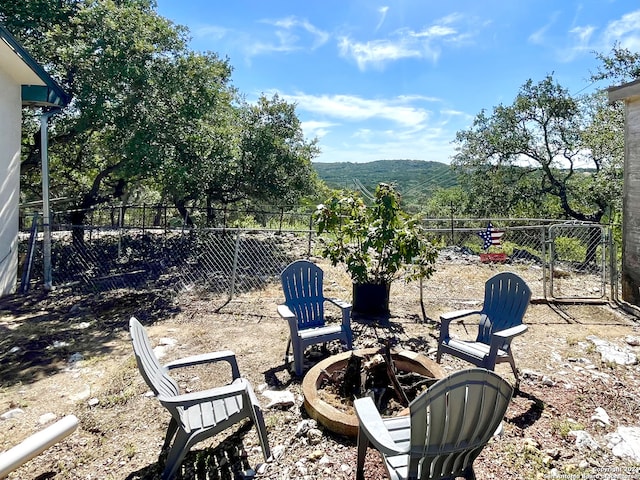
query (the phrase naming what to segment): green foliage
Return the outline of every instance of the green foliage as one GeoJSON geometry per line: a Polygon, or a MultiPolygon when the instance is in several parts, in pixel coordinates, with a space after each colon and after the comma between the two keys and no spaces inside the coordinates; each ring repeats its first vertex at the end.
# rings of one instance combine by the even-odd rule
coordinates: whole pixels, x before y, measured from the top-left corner
{"type": "Polygon", "coordinates": [[[370,162],[360,163],[343,162],[335,163],[316,162],[313,165],[319,176],[330,188],[347,190],[356,188],[355,181],[359,182],[365,188],[373,192],[378,184],[382,182],[393,184],[402,195],[404,208],[408,211],[418,212],[429,198],[438,190],[455,186],[458,182],[457,175],[448,164],[433,161],[411,160],[379,160],[370,162]]]}
{"type": "Polygon", "coordinates": [[[437,187],[431,197],[426,201],[426,205],[422,208],[422,212],[429,217],[434,218],[440,218],[462,214],[468,210],[470,202],[469,194],[460,186],[445,188],[437,187]]]}
{"type": "MultiPolygon", "coordinates": [[[[98,205],[125,202],[142,191],[155,191],[162,201],[172,201],[189,224],[188,207],[209,207],[215,202],[226,204],[245,200],[295,204],[318,184],[310,162],[317,153],[316,141],[305,141],[294,107],[276,96],[271,99],[261,98],[255,106],[244,102],[241,95],[231,84],[232,66],[212,52],[200,53],[190,51],[188,30],[157,14],[156,2],[149,0],[62,0],[56,3],[37,0],[8,0],[0,3],[0,18],[59,82],[72,99],[70,105],[52,118],[50,128],[51,195],[70,199],[77,213],[72,220],[74,224],[83,224],[85,210],[98,205]]],[[[40,196],[39,159],[39,125],[37,115],[25,112],[22,172],[22,197],[27,201],[40,196]]]]}
{"type": "Polygon", "coordinates": [[[456,134],[456,153],[453,164],[461,175],[461,181],[471,198],[482,198],[472,213],[482,216],[535,213],[539,216],[562,216],[579,220],[599,222],[605,214],[617,208],[621,190],[621,164],[622,150],[617,142],[622,136],[620,118],[606,106],[601,97],[574,98],[550,76],[537,83],[529,80],[522,86],[512,105],[495,107],[490,115],[483,111],[477,115],[471,127],[456,134]]]}
{"type": "Polygon", "coordinates": [[[554,421],[552,425],[552,432],[557,435],[564,439],[568,439],[570,431],[584,430],[584,426],[570,419],[559,419],[554,421]]]}
{"type": "Polygon", "coordinates": [[[428,278],[433,274],[435,261],[437,257],[437,249],[428,239],[418,217],[408,215],[400,209],[400,196],[390,184],[380,183],[376,189],[374,202],[372,206],[367,207],[360,196],[354,193],[345,193],[333,196],[324,204],[319,205],[314,215],[318,233],[330,234],[322,239],[323,243],[322,255],[330,260],[334,266],[342,262],[351,276],[354,283],[388,284],[398,277],[402,271],[407,271],[407,279],[428,278]]]}
{"type": "Polygon", "coordinates": [[[581,262],[585,257],[587,247],[580,239],[568,237],[558,237],[554,239],[555,252],[559,260],[574,262],[581,262]]]}
{"type": "Polygon", "coordinates": [[[608,55],[597,53],[596,57],[601,63],[596,73],[591,76],[592,81],[608,80],[610,84],[617,85],[625,83],[636,79],[640,77],[640,52],[633,52],[620,46],[617,42],[608,55]]]}

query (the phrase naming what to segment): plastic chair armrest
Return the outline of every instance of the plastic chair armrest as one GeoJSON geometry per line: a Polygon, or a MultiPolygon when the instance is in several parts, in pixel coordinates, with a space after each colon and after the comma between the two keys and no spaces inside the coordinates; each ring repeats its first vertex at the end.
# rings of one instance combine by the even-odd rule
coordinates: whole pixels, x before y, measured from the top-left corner
{"type": "Polygon", "coordinates": [[[341,299],[325,297],[325,300],[337,306],[341,309],[342,313],[342,321],[343,327],[350,327],[350,316],[352,305],[351,303],[341,300],[341,299]]]}
{"type": "Polygon", "coordinates": [[[277,308],[278,314],[283,318],[288,320],[292,318],[295,319],[296,317],[294,313],[291,310],[286,304],[281,304],[277,306],[277,308]]]}
{"type": "Polygon", "coordinates": [[[169,397],[161,395],[158,396],[159,401],[164,405],[168,405],[187,408],[194,405],[236,396],[240,394],[247,394],[248,383],[245,379],[241,378],[231,384],[201,391],[183,394],[175,396],[169,397]]]}
{"type": "Polygon", "coordinates": [[[170,370],[185,367],[194,366],[222,361],[226,361],[230,364],[232,372],[232,377],[234,380],[240,377],[239,369],[234,352],[225,349],[224,351],[212,352],[183,358],[175,360],[164,365],[164,368],[170,370]]]}
{"type": "Polygon", "coordinates": [[[359,427],[377,450],[387,455],[394,455],[407,453],[408,449],[399,448],[390,435],[373,401],[369,396],[354,400],[354,408],[359,421],[359,427]]]}
{"type": "Polygon", "coordinates": [[[528,326],[524,324],[521,324],[504,330],[493,332],[492,336],[499,337],[503,342],[505,339],[509,339],[522,334],[528,330],[528,326]]]}
{"type": "Polygon", "coordinates": [[[504,348],[504,344],[510,345],[511,340],[516,336],[525,333],[529,326],[521,324],[507,329],[492,333],[490,341],[490,351],[486,358],[486,368],[492,370],[495,366],[497,356],[500,348],[504,348]]]}
{"type": "Polygon", "coordinates": [[[448,312],[441,315],[440,318],[441,322],[446,322],[448,323],[454,320],[466,317],[475,314],[480,314],[481,312],[477,310],[458,310],[456,311],[448,312]]]}
{"type": "Polygon", "coordinates": [[[328,301],[342,309],[351,309],[352,305],[352,304],[346,301],[336,298],[329,297],[325,297],[325,300],[328,301]]]}
{"type": "Polygon", "coordinates": [[[471,310],[458,310],[456,311],[448,312],[440,316],[441,323],[440,327],[439,340],[439,345],[447,339],[449,338],[449,325],[453,320],[457,320],[461,323],[463,318],[475,314],[479,314],[481,311],[471,310]]]}

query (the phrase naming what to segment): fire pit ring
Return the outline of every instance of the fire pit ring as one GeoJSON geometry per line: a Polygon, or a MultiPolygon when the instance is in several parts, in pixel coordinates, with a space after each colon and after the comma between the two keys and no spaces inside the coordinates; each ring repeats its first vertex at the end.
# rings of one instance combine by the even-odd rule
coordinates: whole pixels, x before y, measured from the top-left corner
{"type": "MultiPolygon", "coordinates": [[[[353,354],[364,356],[377,354],[379,348],[370,348],[354,351],[349,351],[334,355],[320,362],[310,369],[303,379],[302,386],[304,398],[304,407],[309,416],[329,430],[335,433],[351,437],[357,436],[358,422],[356,414],[347,414],[330,405],[318,396],[318,389],[321,383],[323,375],[332,373],[345,367],[349,358],[353,354]]],[[[412,372],[439,379],[445,375],[438,364],[422,354],[406,350],[391,353],[394,364],[399,371],[412,372]]]]}

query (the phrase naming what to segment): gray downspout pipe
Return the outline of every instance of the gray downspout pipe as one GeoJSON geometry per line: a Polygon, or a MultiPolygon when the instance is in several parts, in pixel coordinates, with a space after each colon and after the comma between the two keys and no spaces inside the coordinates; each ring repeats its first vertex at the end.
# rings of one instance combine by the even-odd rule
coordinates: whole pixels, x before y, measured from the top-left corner
{"type": "Polygon", "coordinates": [[[51,231],[50,216],[49,193],[49,174],[48,151],[48,121],[51,116],[59,111],[59,109],[52,109],[44,112],[41,116],[41,158],[42,180],[43,210],[43,262],[44,290],[50,290],[53,288],[51,266],[51,231]]]}

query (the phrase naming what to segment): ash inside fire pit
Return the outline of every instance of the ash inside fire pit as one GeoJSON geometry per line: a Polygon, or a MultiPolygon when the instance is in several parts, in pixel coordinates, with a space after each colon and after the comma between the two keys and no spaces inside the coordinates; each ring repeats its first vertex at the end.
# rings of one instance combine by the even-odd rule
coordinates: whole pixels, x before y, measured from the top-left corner
{"type": "Polygon", "coordinates": [[[432,376],[423,375],[412,371],[406,372],[397,369],[388,348],[384,348],[373,354],[363,354],[359,352],[353,352],[349,358],[345,367],[321,376],[318,391],[318,397],[338,409],[350,414],[353,413],[353,399],[370,396],[383,416],[393,416],[405,409],[413,399],[438,380],[432,376]]]}
{"type": "Polygon", "coordinates": [[[371,348],[350,352],[346,352],[327,358],[316,365],[304,376],[303,383],[304,406],[309,415],[331,431],[349,436],[356,436],[358,421],[353,409],[353,399],[367,395],[371,395],[383,416],[390,416],[404,414],[409,402],[436,381],[443,377],[443,372],[436,363],[423,355],[406,350],[392,351],[388,349],[371,348]]]}

